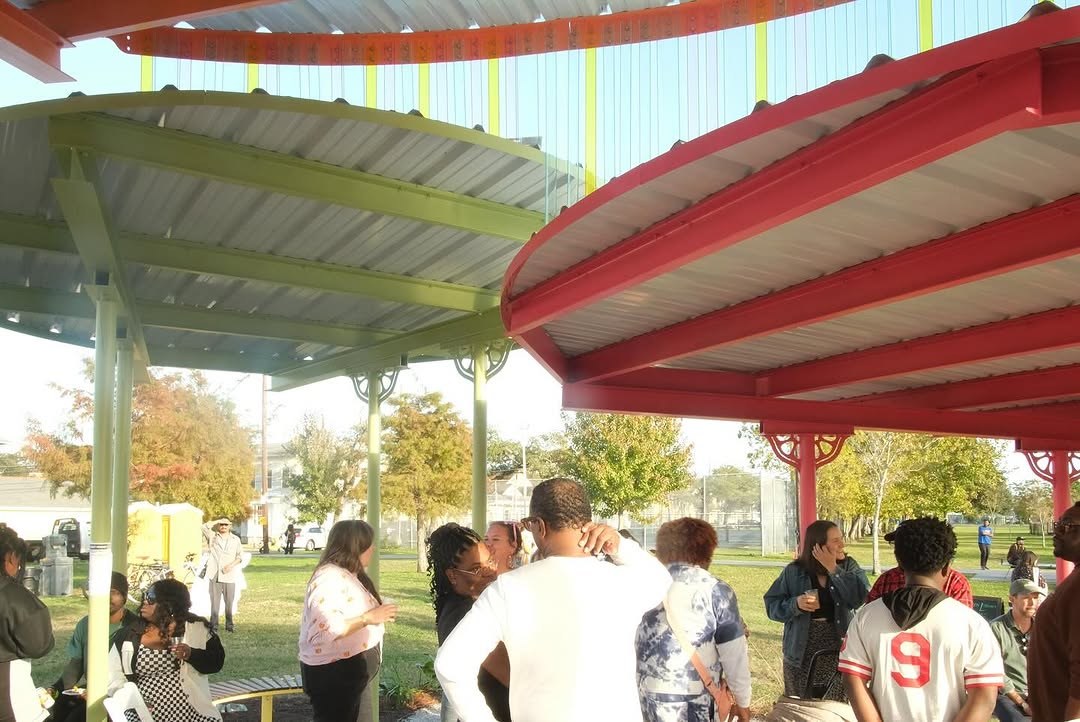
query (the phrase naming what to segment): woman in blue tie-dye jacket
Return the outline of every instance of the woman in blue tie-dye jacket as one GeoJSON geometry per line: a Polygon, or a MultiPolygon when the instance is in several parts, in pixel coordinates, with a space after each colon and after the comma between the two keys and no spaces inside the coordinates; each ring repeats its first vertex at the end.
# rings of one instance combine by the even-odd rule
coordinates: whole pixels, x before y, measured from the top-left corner
{"type": "MultiPolygon", "coordinates": [[[[740,615],[735,592],[728,584],[713,577],[708,571],[717,542],[716,532],[710,524],[699,519],[683,518],[663,524],[656,537],[656,555],[668,568],[673,580],[666,602],[673,616],[683,628],[685,640],[694,648],[715,683],[725,680],[734,697],[733,716],[742,721],[750,719],[751,686],[745,627],[740,615]]],[[[665,608],[661,605],[645,614],[636,634],[638,683],[644,722],[712,722],[715,718],[713,698],[673,632],[665,608]]]]}

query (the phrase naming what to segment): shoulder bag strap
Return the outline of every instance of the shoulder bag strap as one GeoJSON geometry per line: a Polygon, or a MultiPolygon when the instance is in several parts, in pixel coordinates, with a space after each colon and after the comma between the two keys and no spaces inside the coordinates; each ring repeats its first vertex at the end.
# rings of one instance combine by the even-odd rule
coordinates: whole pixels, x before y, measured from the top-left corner
{"type": "Polygon", "coordinates": [[[664,595],[663,604],[668,623],[680,647],[689,658],[708,692],[715,702],[717,715],[720,720],[728,720],[734,701],[733,695],[723,680],[718,684],[713,681],[711,673],[706,667],[695,649],[686,637],[685,631],[674,611],[674,606],[669,603],[669,595],[664,595]]]}

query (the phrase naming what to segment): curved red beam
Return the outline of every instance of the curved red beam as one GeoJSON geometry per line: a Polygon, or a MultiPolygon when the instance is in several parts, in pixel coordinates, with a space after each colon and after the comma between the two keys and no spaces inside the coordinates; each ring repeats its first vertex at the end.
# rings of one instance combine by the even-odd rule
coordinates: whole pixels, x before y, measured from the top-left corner
{"type": "Polygon", "coordinates": [[[691,3],[599,16],[568,18],[499,27],[405,33],[333,34],[194,30],[160,27],[112,36],[118,48],[126,53],[193,60],[298,65],[387,65],[452,62],[522,56],[570,50],[605,47],[691,36],[754,24],[842,4],[852,0],[701,0],[691,3]]]}

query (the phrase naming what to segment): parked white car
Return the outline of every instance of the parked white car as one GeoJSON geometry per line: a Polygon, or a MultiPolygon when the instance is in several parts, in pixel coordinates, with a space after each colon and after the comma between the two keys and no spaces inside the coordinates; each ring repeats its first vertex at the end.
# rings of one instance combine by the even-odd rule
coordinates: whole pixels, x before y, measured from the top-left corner
{"type": "MultiPolygon", "coordinates": [[[[296,527],[297,535],[294,544],[294,549],[303,549],[309,551],[325,548],[328,531],[321,526],[308,525],[296,527]]],[[[279,547],[284,550],[286,543],[286,537],[284,531],[279,538],[279,547]]]]}

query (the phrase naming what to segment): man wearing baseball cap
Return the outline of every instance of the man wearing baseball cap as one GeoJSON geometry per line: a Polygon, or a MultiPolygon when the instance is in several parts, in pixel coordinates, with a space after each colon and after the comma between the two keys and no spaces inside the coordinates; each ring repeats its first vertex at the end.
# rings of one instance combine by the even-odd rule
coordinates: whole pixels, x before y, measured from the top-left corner
{"type": "Polygon", "coordinates": [[[1012,582],[1009,593],[1011,609],[991,622],[991,629],[1000,646],[1005,669],[1005,685],[999,690],[994,715],[1001,722],[1023,722],[1031,719],[1031,710],[1028,701],[1027,666],[1028,639],[1038,607],[1046,597],[1046,591],[1032,580],[1021,578],[1012,582]]]}
{"type": "MultiPolygon", "coordinates": [[[[61,674],[51,688],[57,692],[71,689],[85,678],[88,628],[88,616],[84,616],[76,623],[74,631],[67,647],[68,661],[61,674]]],[[[110,639],[120,628],[128,626],[138,620],[138,616],[126,608],[125,604],[129,588],[127,579],[121,572],[113,572],[110,585],[110,604],[109,633],[110,639]]],[[[81,697],[76,695],[65,695],[58,700],[53,712],[53,719],[59,722],[77,722],[85,719],[85,704],[81,697]]]]}

